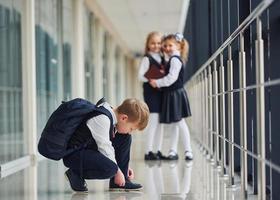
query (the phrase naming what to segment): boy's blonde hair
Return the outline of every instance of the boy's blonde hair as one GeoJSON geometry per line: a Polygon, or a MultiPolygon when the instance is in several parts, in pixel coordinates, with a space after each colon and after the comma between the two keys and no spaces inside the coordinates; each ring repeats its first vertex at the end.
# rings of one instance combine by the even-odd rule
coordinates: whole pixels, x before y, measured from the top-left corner
{"type": "Polygon", "coordinates": [[[124,114],[128,116],[128,121],[131,122],[137,122],[138,124],[138,128],[139,130],[143,130],[147,125],[149,116],[149,109],[146,103],[144,103],[144,102],[134,98],[129,98],[125,100],[124,100],[121,105],[116,108],[118,109],[116,109],[119,114],[124,114]]]}
{"type": "Polygon", "coordinates": [[[155,36],[160,36],[158,37],[162,38],[162,34],[161,33],[157,31],[152,31],[154,32],[150,32],[147,36],[145,46],[145,53],[146,55],[149,51],[149,46],[148,48],[150,40],[155,36]]]}
{"type": "Polygon", "coordinates": [[[183,37],[181,34],[175,33],[177,34],[170,34],[164,37],[162,41],[163,42],[168,41],[166,40],[171,40],[180,45],[180,55],[184,63],[186,63],[188,59],[189,49],[189,45],[188,41],[184,38],[183,37]]]}

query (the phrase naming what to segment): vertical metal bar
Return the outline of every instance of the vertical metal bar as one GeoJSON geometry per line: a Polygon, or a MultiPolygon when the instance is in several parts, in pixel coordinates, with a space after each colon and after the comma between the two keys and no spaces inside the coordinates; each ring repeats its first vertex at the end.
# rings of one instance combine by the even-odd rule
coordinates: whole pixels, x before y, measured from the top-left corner
{"type": "MultiPolygon", "coordinates": [[[[256,96],[257,114],[256,118],[257,122],[257,146],[258,156],[263,159],[265,159],[265,101],[264,86],[259,86],[256,90],[256,96]]],[[[257,18],[257,40],[255,41],[256,49],[256,85],[258,85],[262,83],[264,83],[264,46],[262,38],[262,23],[260,18],[257,18]]],[[[265,164],[263,161],[258,161],[258,199],[261,200],[266,199],[265,187],[266,187],[265,164]]]]}
{"type": "MultiPolygon", "coordinates": [[[[196,112],[197,110],[196,117],[196,123],[197,127],[199,125],[200,117],[200,111],[199,98],[200,100],[199,91],[200,91],[199,84],[199,78],[200,76],[198,75],[195,81],[195,86],[196,90],[195,88],[196,104],[195,102],[196,106],[196,112]]],[[[202,142],[201,133],[200,126],[198,129],[199,132],[198,135],[200,141],[201,142],[202,142]]],[[[201,148],[201,144],[200,142],[200,148],[201,148]]]]}
{"type": "Polygon", "coordinates": [[[203,75],[204,77],[203,71],[200,75],[200,79],[199,83],[200,87],[200,101],[201,105],[200,103],[201,113],[201,118],[200,118],[202,122],[202,127],[201,125],[202,130],[201,132],[202,136],[203,152],[204,152],[206,146],[205,139],[205,133],[204,135],[205,128],[204,111],[205,110],[204,107],[204,79],[203,75]]]}
{"type": "MultiPolygon", "coordinates": [[[[197,123],[199,123],[199,120],[201,125],[201,106],[200,102],[201,98],[200,94],[201,96],[200,80],[200,73],[197,78],[197,104],[198,114],[197,119],[197,123]]],[[[200,149],[201,151],[203,146],[203,142],[202,133],[201,126],[200,124],[199,131],[200,145],[200,149]]]]}
{"type": "MultiPolygon", "coordinates": [[[[225,154],[225,96],[226,95],[222,94],[219,96],[220,102],[219,100],[220,108],[220,134],[223,138],[221,140],[221,159],[222,175],[226,174],[225,173],[225,159],[226,161],[225,154]]],[[[220,58],[219,77],[219,89],[220,93],[223,93],[225,91],[224,86],[224,73],[223,58],[223,54],[220,54],[220,58]]]]}
{"type": "Polygon", "coordinates": [[[215,60],[213,62],[213,86],[214,84],[213,91],[213,96],[214,94],[213,100],[213,104],[214,110],[213,108],[214,118],[214,123],[215,141],[215,157],[216,165],[219,166],[220,166],[220,156],[219,133],[219,116],[218,99],[218,95],[217,97],[218,89],[218,81],[217,64],[215,60]]]}
{"type": "MultiPolygon", "coordinates": [[[[240,92],[240,136],[241,142],[240,140],[241,146],[245,149],[247,149],[247,109],[246,92],[247,91],[243,90],[241,91],[240,92]]],[[[244,46],[244,37],[243,33],[244,32],[240,33],[240,43],[239,62],[240,70],[239,74],[240,82],[240,88],[245,88],[246,86],[246,64],[244,46]]],[[[247,155],[245,151],[241,150],[241,189],[243,194],[246,199],[248,195],[247,190],[248,192],[247,173],[247,155]]]]}
{"type": "Polygon", "coordinates": [[[212,87],[213,83],[212,80],[212,76],[211,65],[209,65],[208,70],[208,87],[209,85],[208,92],[208,109],[209,107],[208,118],[209,119],[208,122],[209,123],[208,126],[209,127],[208,129],[210,140],[210,151],[211,159],[215,158],[214,157],[213,152],[214,145],[213,147],[213,104],[212,91],[212,87]]]}
{"type": "Polygon", "coordinates": [[[208,81],[207,70],[208,69],[204,70],[204,87],[205,89],[204,94],[204,98],[205,112],[205,116],[204,114],[205,120],[205,131],[204,133],[206,137],[206,154],[209,154],[209,134],[208,130],[209,130],[208,124],[209,126],[208,119],[208,81]]]}
{"type": "MultiPolygon", "coordinates": [[[[233,94],[231,91],[228,95],[228,128],[229,140],[230,142],[234,142],[234,130],[233,105],[233,94]]],[[[228,73],[227,78],[228,76],[228,91],[234,90],[233,89],[233,68],[232,53],[231,46],[229,46],[228,49],[228,56],[227,67],[228,73]]],[[[231,144],[229,144],[229,186],[233,186],[234,184],[234,146],[231,144]]]]}

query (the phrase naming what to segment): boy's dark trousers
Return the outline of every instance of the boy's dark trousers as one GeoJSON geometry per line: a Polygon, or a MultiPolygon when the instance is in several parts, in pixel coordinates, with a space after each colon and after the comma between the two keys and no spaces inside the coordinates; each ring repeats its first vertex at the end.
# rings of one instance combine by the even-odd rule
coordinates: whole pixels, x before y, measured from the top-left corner
{"type": "Polygon", "coordinates": [[[130,157],[130,151],[131,143],[132,139],[130,134],[118,134],[118,132],[112,140],[112,144],[115,150],[115,156],[118,166],[111,160],[98,151],[93,149],[83,149],[63,158],[64,165],[69,168],[73,170],[73,172],[85,179],[105,179],[112,178],[116,173],[119,167],[123,173],[126,179],[128,174],[128,169],[130,157]]]}

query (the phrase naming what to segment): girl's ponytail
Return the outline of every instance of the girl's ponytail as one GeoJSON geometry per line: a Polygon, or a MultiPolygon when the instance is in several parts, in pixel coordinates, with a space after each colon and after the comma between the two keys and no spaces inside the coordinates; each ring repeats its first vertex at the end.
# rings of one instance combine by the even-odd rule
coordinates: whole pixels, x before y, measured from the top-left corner
{"type": "Polygon", "coordinates": [[[180,55],[184,63],[186,63],[188,59],[189,49],[189,44],[186,39],[183,38],[180,43],[180,48],[181,46],[180,51],[180,55]]]}

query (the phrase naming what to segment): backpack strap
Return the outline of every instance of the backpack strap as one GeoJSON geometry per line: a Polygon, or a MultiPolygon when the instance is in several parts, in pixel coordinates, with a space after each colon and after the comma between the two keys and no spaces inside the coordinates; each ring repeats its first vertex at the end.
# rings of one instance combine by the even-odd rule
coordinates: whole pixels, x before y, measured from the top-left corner
{"type": "Polygon", "coordinates": [[[103,97],[99,100],[98,101],[96,104],[96,106],[98,106],[106,102],[105,97],[103,97]]]}
{"type": "Polygon", "coordinates": [[[107,116],[109,118],[110,122],[110,128],[109,133],[110,135],[110,139],[113,139],[111,138],[112,136],[112,132],[114,127],[113,124],[113,119],[112,115],[109,110],[108,110],[102,106],[98,107],[96,107],[96,111],[107,116]]]}
{"type": "Polygon", "coordinates": [[[102,114],[106,115],[110,120],[110,137],[111,139],[111,134],[113,130],[113,118],[110,112],[111,111],[109,111],[105,108],[103,106],[99,106],[102,104],[106,102],[106,101],[105,97],[102,97],[96,104],[96,110],[102,114]]]}

